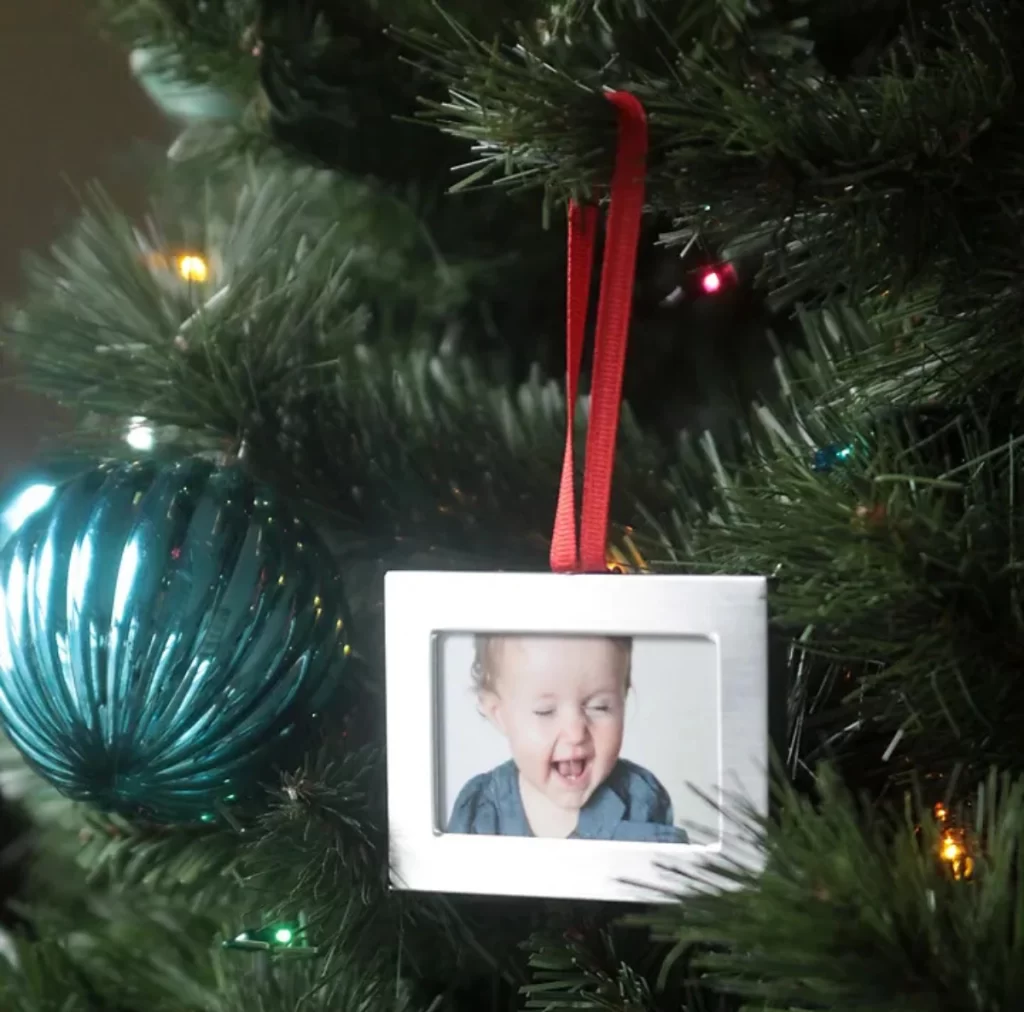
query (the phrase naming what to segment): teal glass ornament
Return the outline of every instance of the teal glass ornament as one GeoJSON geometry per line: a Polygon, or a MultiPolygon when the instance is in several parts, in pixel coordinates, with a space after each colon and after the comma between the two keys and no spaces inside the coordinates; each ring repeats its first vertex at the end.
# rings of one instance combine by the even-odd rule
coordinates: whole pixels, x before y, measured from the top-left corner
{"type": "Polygon", "coordinates": [[[349,653],[347,616],[341,582],[319,537],[269,490],[255,483],[239,468],[220,468],[196,458],[169,466],[153,463],[107,465],[86,471],[60,485],[22,520],[0,553],[0,720],[8,736],[34,769],[68,797],[129,816],[165,823],[209,822],[258,795],[260,786],[299,757],[315,721],[346,671],[349,653]]]}

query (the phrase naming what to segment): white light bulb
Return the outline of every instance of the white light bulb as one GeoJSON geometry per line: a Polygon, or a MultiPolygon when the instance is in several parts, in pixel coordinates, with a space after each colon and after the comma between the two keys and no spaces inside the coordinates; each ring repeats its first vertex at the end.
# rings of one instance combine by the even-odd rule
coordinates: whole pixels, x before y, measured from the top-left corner
{"type": "Polygon", "coordinates": [[[152,450],[155,444],[155,434],[153,429],[144,418],[136,417],[131,420],[128,431],[125,438],[127,442],[133,449],[144,452],[152,450]]]}

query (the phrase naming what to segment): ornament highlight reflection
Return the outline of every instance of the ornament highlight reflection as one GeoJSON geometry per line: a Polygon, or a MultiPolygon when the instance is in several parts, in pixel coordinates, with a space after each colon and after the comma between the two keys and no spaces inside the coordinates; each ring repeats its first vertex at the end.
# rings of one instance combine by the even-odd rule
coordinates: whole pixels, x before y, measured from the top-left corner
{"type": "Polygon", "coordinates": [[[0,511],[0,550],[8,538],[19,530],[28,519],[48,504],[56,492],[56,485],[49,483],[33,483],[14,495],[13,499],[0,511]]]}

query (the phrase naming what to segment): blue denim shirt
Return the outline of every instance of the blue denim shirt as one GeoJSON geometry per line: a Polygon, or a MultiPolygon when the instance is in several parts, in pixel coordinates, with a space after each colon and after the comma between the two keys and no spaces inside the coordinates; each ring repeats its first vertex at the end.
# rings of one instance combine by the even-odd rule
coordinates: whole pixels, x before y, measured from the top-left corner
{"type": "MultiPolygon", "coordinates": [[[[570,838],[671,843],[688,843],[686,832],[673,826],[672,804],[667,791],[653,774],[636,764],[620,758],[608,777],[595,791],[580,812],[577,827],[570,838]]],[[[449,833],[515,836],[532,836],[520,794],[518,769],[510,759],[489,772],[475,776],[463,787],[456,801],[447,829],[449,833]]]]}

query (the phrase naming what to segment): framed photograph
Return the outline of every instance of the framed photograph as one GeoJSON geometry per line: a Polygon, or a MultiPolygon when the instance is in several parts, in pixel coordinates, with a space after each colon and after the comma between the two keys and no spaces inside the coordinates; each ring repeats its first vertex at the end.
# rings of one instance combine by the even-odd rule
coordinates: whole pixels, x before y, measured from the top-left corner
{"type": "Polygon", "coordinates": [[[385,581],[388,800],[393,888],[425,891],[645,902],[671,899],[663,890],[683,891],[686,880],[667,869],[695,870],[713,853],[750,865],[759,857],[726,814],[738,798],[761,814],[768,808],[768,656],[766,582],[763,578],[648,575],[390,572],[385,581]]]}

